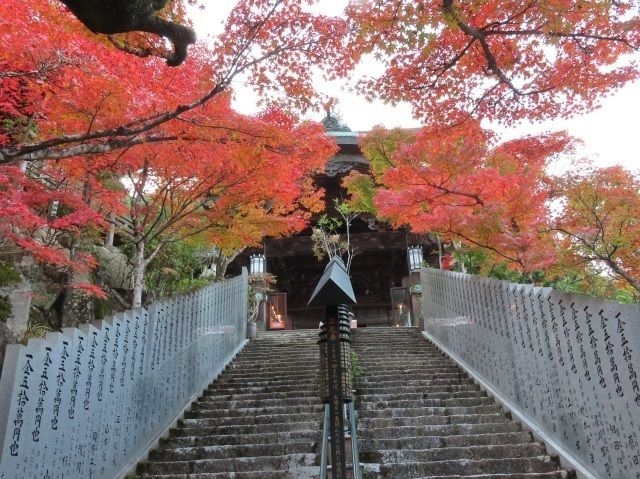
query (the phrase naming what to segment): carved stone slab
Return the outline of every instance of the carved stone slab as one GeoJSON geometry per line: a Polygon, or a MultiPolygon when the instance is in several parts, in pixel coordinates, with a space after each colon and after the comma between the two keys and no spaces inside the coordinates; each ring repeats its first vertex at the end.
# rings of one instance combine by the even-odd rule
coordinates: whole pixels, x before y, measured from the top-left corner
{"type": "Polygon", "coordinates": [[[98,478],[111,479],[121,472],[122,467],[137,456],[156,435],[163,431],[194,394],[203,389],[214,377],[244,338],[247,313],[247,278],[245,274],[235,279],[215,284],[197,292],[152,304],[148,311],[141,308],[125,312],[95,324],[48,335],[45,339],[31,340],[27,346],[13,345],[8,348],[0,388],[0,479],[75,479],[98,478]]]}
{"type": "Polygon", "coordinates": [[[479,375],[519,407],[532,421],[580,460],[596,477],[622,479],[640,479],[640,388],[638,376],[640,369],[640,307],[596,299],[583,295],[563,293],[528,285],[518,285],[496,280],[431,269],[422,269],[423,311],[427,331],[476,370],[479,375]]]}

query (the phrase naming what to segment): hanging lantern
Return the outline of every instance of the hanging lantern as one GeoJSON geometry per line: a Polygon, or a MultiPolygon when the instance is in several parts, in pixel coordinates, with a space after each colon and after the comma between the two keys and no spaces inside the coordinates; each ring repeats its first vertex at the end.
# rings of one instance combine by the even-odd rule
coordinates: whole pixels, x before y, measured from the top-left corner
{"type": "Polygon", "coordinates": [[[266,273],[266,259],[264,254],[255,254],[250,256],[249,274],[253,275],[257,275],[266,273]]]}
{"type": "Polygon", "coordinates": [[[409,246],[407,251],[409,268],[410,272],[416,271],[420,270],[423,260],[423,254],[422,247],[418,245],[413,246],[409,246]]]}

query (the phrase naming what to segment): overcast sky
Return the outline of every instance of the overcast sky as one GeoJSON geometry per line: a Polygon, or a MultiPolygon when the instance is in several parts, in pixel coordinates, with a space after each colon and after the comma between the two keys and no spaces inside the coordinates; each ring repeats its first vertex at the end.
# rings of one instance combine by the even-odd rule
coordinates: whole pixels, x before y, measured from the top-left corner
{"type": "MultiPolygon", "coordinates": [[[[609,166],[615,164],[621,164],[630,169],[640,171],[640,82],[625,87],[610,97],[602,101],[602,108],[591,113],[568,120],[558,120],[537,125],[525,124],[507,130],[501,129],[501,133],[505,139],[514,138],[529,133],[567,129],[570,134],[584,141],[584,148],[580,153],[587,157],[600,166],[609,166]]],[[[394,107],[379,102],[371,103],[345,90],[337,91],[335,85],[326,91],[339,100],[337,111],[345,124],[355,131],[369,131],[373,126],[381,124],[388,128],[399,127],[416,127],[420,125],[412,116],[409,105],[401,105],[394,107]]],[[[219,30],[230,9],[237,0],[217,0],[215,7],[198,13],[192,17],[199,33],[219,30]]],[[[316,8],[326,14],[338,14],[343,10],[346,0],[320,0],[316,8]]],[[[235,97],[243,100],[235,102],[235,107],[241,112],[249,114],[255,112],[255,106],[251,95],[245,91],[235,97]]],[[[234,88],[238,91],[243,91],[241,83],[234,83],[234,88]]],[[[324,115],[318,112],[318,121],[324,115]]]]}

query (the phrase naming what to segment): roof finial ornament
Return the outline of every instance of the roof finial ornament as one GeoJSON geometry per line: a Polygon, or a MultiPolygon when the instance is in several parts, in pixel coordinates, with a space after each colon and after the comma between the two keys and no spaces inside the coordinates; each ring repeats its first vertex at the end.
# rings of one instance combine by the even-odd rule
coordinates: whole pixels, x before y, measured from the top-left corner
{"type": "Polygon", "coordinates": [[[322,121],[325,131],[329,132],[332,131],[341,131],[350,132],[351,130],[349,127],[342,123],[338,117],[338,115],[334,116],[332,114],[332,108],[337,101],[333,98],[324,103],[324,107],[326,114],[325,118],[322,121]]]}
{"type": "Polygon", "coordinates": [[[324,108],[325,106],[326,117],[324,118],[328,119],[331,118],[331,108],[333,104],[333,100],[329,100],[329,101],[325,103],[324,108]]]}

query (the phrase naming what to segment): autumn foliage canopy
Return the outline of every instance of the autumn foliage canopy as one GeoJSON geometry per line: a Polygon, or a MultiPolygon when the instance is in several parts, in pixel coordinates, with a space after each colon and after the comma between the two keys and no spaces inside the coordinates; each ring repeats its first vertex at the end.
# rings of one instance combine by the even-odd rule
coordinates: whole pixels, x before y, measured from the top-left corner
{"type": "MultiPolygon", "coordinates": [[[[297,52],[282,53],[276,63],[269,48],[283,48],[300,41],[295,35],[272,47],[264,31],[254,36],[246,20],[265,12],[239,5],[220,40],[213,46],[201,44],[191,48],[188,60],[179,68],[168,68],[161,58],[150,56],[141,60],[113,44],[117,39],[91,34],[62,4],[54,0],[42,2],[3,2],[0,6],[0,34],[4,45],[13,45],[11,56],[0,58],[0,162],[3,166],[0,175],[0,233],[5,241],[45,262],[79,272],[95,264],[86,247],[111,223],[135,243],[141,273],[157,251],[147,248],[199,234],[230,252],[258,242],[263,236],[289,234],[306,226],[309,214],[318,209],[323,194],[312,188],[309,175],[321,169],[335,148],[319,124],[301,122],[273,107],[255,116],[239,115],[231,106],[230,82],[240,71],[263,76],[265,65],[274,64],[268,72],[284,74],[297,52]]],[[[274,22],[288,22],[295,10],[272,12],[274,22]]],[[[323,36],[325,32],[314,32],[320,21],[299,34],[323,36]]],[[[305,87],[282,80],[288,92],[305,87]]],[[[313,47],[304,54],[320,54],[313,47]]]]}
{"type": "MultiPolygon", "coordinates": [[[[318,126],[295,118],[326,100],[314,90],[314,79],[321,73],[330,79],[353,78],[361,65],[376,61],[378,73],[358,76],[354,88],[363,95],[392,103],[407,101],[426,126],[420,132],[373,131],[362,146],[373,164],[374,179],[351,178],[355,198],[394,224],[432,232],[482,248],[524,270],[544,268],[557,260],[551,231],[562,231],[548,207],[560,187],[571,192],[578,181],[555,182],[544,173],[547,162],[572,150],[573,141],[561,132],[502,143],[484,127],[484,119],[510,124],[516,121],[566,117],[592,110],[606,94],[639,77],[637,50],[640,46],[640,13],[632,1],[587,0],[493,1],[419,0],[349,2],[343,16],[329,17],[299,0],[239,0],[225,20],[221,33],[190,46],[186,60],[178,67],[167,67],[167,43],[147,31],[114,35],[93,34],[58,0],[6,0],[0,3],[0,41],[7,47],[0,56],[0,234],[6,240],[45,261],[81,269],[90,267],[85,244],[116,218],[125,218],[117,224],[139,245],[162,236],[166,240],[207,232],[210,240],[234,249],[259,240],[264,235],[288,234],[303,228],[323,193],[312,190],[309,178],[335,150],[318,126]],[[258,94],[264,113],[254,116],[240,115],[232,108],[234,82],[249,83],[258,94]],[[59,205],[52,216],[51,204],[59,205]]],[[[172,0],[157,15],[188,26],[189,1],[172,0]]],[[[575,241],[576,215],[566,215],[562,240],[575,241]]],[[[627,255],[614,261],[629,264],[635,260],[627,255]]]]}

